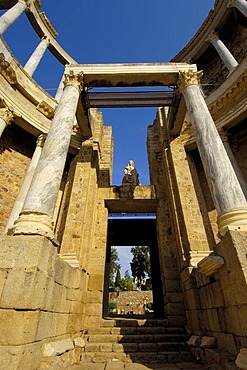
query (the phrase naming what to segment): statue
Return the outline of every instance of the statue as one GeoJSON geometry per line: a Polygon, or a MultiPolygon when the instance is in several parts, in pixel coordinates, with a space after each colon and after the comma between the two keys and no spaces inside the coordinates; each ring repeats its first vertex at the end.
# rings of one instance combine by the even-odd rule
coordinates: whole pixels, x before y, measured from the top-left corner
{"type": "Polygon", "coordinates": [[[136,169],[135,170],[134,162],[133,160],[129,160],[128,165],[125,167],[124,172],[124,176],[122,181],[122,185],[131,185],[136,186],[140,184],[139,181],[139,175],[136,169]]]}

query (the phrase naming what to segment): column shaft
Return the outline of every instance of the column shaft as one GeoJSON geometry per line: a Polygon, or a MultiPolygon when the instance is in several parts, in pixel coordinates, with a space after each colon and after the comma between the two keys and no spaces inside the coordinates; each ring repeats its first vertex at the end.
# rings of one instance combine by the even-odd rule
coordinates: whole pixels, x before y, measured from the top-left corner
{"type": "Polygon", "coordinates": [[[48,46],[50,41],[46,38],[42,38],[39,44],[32,54],[27,62],[24,67],[25,71],[31,76],[32,76],[39,64],[48,46]]]}
{"type": "Polygon", "coordinates": [[[1,116],[0,119],[0,138],[7,125],[7,123],[1,116]]]}
{"type": "Polygon", "coordinates": [[[63,91],[63,85],[64,75],[63,75],[60,82],[56,92],[55,99],[59,102],[61,98],[63,91]]]}
{"type": "Polygon", "coordinates": [[[2,34],[16,21],[25,10],[27,6],[26,2],[23,0],[19,0],[18,3],[11,8],[3,14],[0,18],[0,34],[2,34]]]}
{"type": "Polygon", "coordinates": [[[52,218],[55,207],[61,180],[63,173],[68,150],[80,92],[81,80],[81,74],[77,75],[71,74],[65,76],[65,87],[59,104],[56,110],[52,124],[42,151],[40,159],[31,184],[19,219],[14,224],[13,235],[24,234],[33,234],[44,235],[50,239],[54,239],[52,227],[52,218]]]}
{"type": "Polygon", "coordinates": [[[241,13],[247,17],[247,1],[245,0],[230,0],[229,4],[227,5],[230,7],[236,7],[241,13]]]}
{"type": "Polygon", "coordinates": [[[200,154],[204,169],[211,193],[218,214],[219,232],[223,236],[227,227],[233,224],[235,225],[236,218],[239,224],[247,225],[247,203],[233,168],[209,111],[200,91],[198,78],[199,72],[196,75],[197,79],[190,77],[196,74],[180,73],[182,83],[184,83],[183,92],[187,108],[194,131],[195,137],[200,154]]]}
{"type": "Polygon", "coordinates": [[[211,39],[211,41],[213,45],[218,53],[223,62],[229,71],[232,71],[238,64],[238,63],[234,57],[228,49],[224,44],[219,38],[216,34],[214,34],[211,39]]]}
{"type": "Polygon", "coordinates": [[[36,170],[38,162],[40,158],[45,138],[45,134],[44,136],[43,134],[38,137],[37,144],[36,148],[33,155],[24,179],[17,196],[13,207],[6,225],[4,233],[7,234],[9,229],[13,226],[14,221],[17,220],[22,209],[25,200],[33,178],[35,170],[36,170]]]}

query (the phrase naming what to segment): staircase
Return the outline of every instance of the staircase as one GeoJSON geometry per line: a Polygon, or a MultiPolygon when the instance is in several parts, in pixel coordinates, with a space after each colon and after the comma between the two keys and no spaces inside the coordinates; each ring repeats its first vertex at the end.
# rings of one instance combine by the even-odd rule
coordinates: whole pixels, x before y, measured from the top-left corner
{"type": "Polygon", "coordinates": [[[106,319],[102,321],[100,328],[88,329],[84,335],[85,345],[85,350],[81,358],[81,363],[105,363],[110,361],[135,362],[143,364],[152,363],[157,364],[186,362],[192,360],[192,356],[188,351],[186,343],[187,337],[183,328],[172,328],[168,326],[168,320],[164,319],[162,320],[148,319],[144,320],[128,319],[106,319]]]}

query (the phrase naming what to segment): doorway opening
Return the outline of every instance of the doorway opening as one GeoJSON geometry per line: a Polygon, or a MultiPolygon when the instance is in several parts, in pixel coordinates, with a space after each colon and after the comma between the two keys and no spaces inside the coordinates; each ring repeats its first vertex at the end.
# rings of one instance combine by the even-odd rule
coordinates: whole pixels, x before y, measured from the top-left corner
{"type": "Polygon", "coordinates": [[[148,318],[164,318],[163,306],[163,300],[160,271],[159,257],[156,233],[156,218],[155,214],[126,213],[116,214],[109,214],[108,223],[108,231],[106,261],[105,273],[104,296],[104,308],[103,306],[104,317],[148,318]]]}

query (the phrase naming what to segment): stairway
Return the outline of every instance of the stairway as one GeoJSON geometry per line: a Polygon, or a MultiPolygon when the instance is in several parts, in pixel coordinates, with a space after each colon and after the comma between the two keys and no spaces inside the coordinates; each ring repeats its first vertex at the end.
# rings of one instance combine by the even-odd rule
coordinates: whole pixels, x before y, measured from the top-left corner
{"type": "Polygon", "coordinates": [[[144,320],[128,319],[106,319],[102,321],[100,328],[89,329],[84,333],[85,346],[85,350],[81,358],[81,363],[105,363],[110,361],[135,362],[143,364],[152,363],[157,364],[186,362],[192,360],[192,356],[189,352],[186,343],[187,337],[183,328],[172,328],[168,326],[168,320],[164,319],[162,320],[148,319],[144,320]]]}

